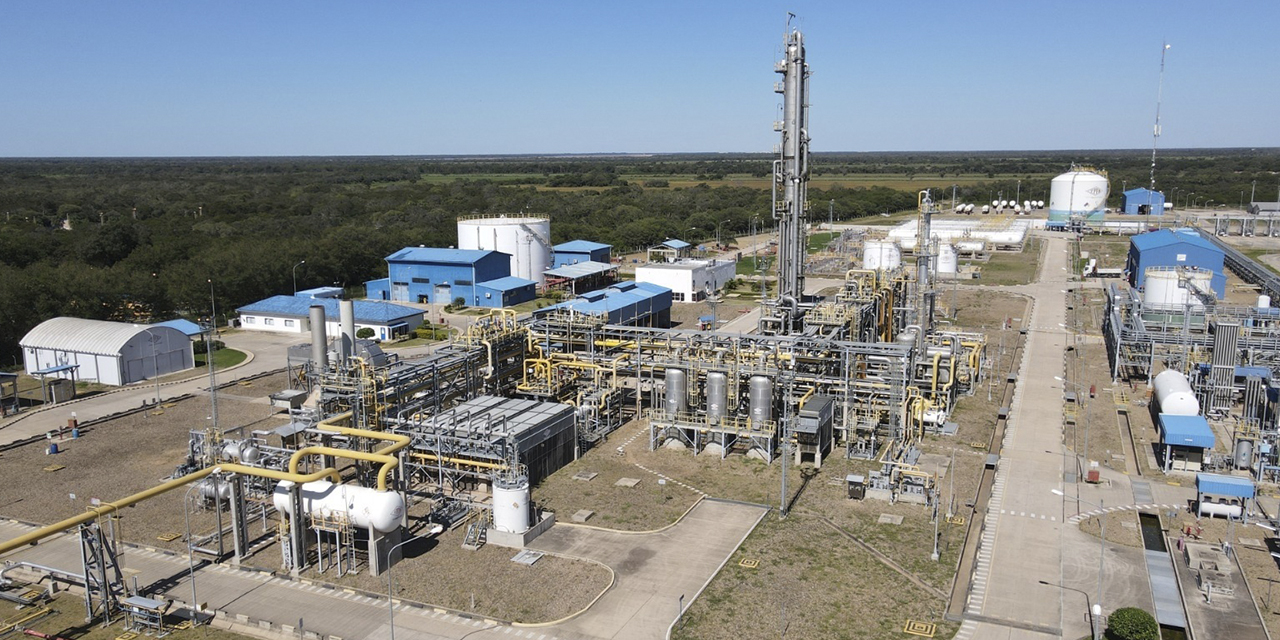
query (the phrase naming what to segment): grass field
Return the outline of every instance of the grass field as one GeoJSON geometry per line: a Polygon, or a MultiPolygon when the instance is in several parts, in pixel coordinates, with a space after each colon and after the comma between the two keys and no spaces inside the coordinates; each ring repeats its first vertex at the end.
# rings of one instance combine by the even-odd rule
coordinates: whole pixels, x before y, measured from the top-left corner
{"type": "MultiPolygon", "coordinates": [[[[214,364],[215,370],[221,370],[238,364],[244,361],[248,355],[244,352],[228,348],[224,348],[214,352],[214,364]]],[[[199,353],[194,355],[196,368],[202,368],[207,367],[208,362],[208,358],[207,354],[199,353]]]]}
{"type": "Polygon", "coordinates": [[[1031,283],[1035,279],[1039,262],[1040,240],[1032,239],[1027,241],[1022,252],[1018,253],[1010,252],[993,252],[986,263],[978,263],[982,269],[982,274],[979,283],[985,285],[1019,285],[1031,283]]]}

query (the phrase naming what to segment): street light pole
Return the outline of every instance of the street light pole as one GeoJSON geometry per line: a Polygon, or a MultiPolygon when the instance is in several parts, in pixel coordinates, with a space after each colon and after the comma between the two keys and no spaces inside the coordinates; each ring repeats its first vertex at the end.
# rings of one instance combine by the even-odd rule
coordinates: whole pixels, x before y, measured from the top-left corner
{"type": "MultiPolygon", "coordinates": [[[[1099,567],[1097,592],[1094,601],[1094,610],[1100,615],[1101,609],[1105,553],[1105,501],[1100,499],[1098,503],[1094,503],[1075,496],[1067,496],[1062,490],[1054,489],[1050,493],[1084,504],[1096,507],[1101,512],[1098,516],[1101,529],[1099,567]]],[[[1093,640],[1101,640],[1102,636],[1099,626],[1099,615],[1093,615],[1093,640]]]]}
{"type": "Polygon", "coordinates": [[[292,269],[293,281],[293,290],[295,297],[297,293],[296,273],[296,269],[300,266],[304,265],[307,261],[303,260],[298,263],[294,265],[292,269]]]}
{"type": "MultiPolygon", "coordinates": [[[[191,583],[191,594],[192,600],[190,604],[193,625],[199,625],[198,612],[199,608],[194,573],[194,564],[193,551],[194,543],[192,539],[189,512],[189,506],[192,490],[204,483],[208,479],[192,484],[188,489],[184,498],[184,515],[186,530],[186,540],[188,549],[189,571],[189,579],[191,583]]],[[[215,496],[217,490],[216,477],[221,471],[220,467],[215,467],[208,477],[213,479],[215,496]]]]}
{"type": "Polygon", "coordinates": [[[216,432],[218,425],[217,390],[214,360],[214,347],[213,343],[216,332],[216,309],[212,279],[208,279],[210,287],[211,315],[209,336],[205,345],[209,379],[209,388],[211,403],[211,417],[212,427],[216,432]]]}
{"type": "Polygon", "coordinates": [[[151,347],[153,358],[153,374],[155,378],[155,405],[159,407],[160,401],[160,376],[158,366],[158,356],[157,351],[159,339],[149,328],[143,330],[149,337],[149,343],[151,347]]]}
{"type": "Polygon", "coordinates": [[[390,640],[394,640],[394,612],[393,579],[392,565],[391,558],[395,551],[406,544],[425,538],[422,536],[415,536],[400,542],[389,549],[386,556],[387,560],[388,588],[389,626],[389,630],[390,640]]]}

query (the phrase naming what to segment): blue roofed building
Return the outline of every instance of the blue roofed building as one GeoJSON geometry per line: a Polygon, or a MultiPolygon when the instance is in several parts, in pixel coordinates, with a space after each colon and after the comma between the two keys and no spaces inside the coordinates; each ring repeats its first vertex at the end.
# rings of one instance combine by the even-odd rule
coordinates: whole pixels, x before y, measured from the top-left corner
{"type": "Polygon", "coordinates": [[[1140,187],[1123,191],[1122,198],[1122,213],[1130,215],[1164,215],[1165,195],[1161,192],[1140,187]]]}
{"type": "Polygon", "coordinates": [[[513,276],[508,276],[475,284],[475,296],[476,300],[473,306],[497,308],[513,306],[536,298],[536,282],[513,276]]]}
{"type": "Polygon", "coordinates": [[[687,258],[692,255],[693,245],[685,241],[677,239],[666,239],[661,243],[648,249],[647,254],[647,262],[657,262],[662,261],[669,262],[673,262],[682,258],[687,258]]]}
{"type": "Polygon", "coordinates": [[[1213,516],[1220,515],[1231,518],[1239,518],[1243,516],[1249,500],[1256,498],[1256,485],[1250,478],[1210,473],[1198,473],[1196,477],[1197,501],[1197,515],[1202,516],[1206,515],[1213,516]]]}
{"type": "Polygon", "coordinates": [[[155,323],[151,326],[164,327],[169,327],[178,330],[190,338],[198,336],[206,332],[199,324],[180,318],[163,322],[155,323]]]}
{"type": "Polygon", "coordinates": [[[557,313],[581,314],[605,318],[607,323],[637,326],[667,327],[670,323],[670,313],[672,302],[672,292],[668,288],[648,283],[628,282],[618,283],[602,290],[592,291],[570,300],[535,311],[534,316],[540,316],[557,313]]]}
{"type": "Polygon", "coordinates": [[[1160,413],[1157,417],[1158,426],[1161,437],[1162,453],[1162,466],[1165,471],[1199,471],[1204,461],[1204,452],[1214,447],[1216,441],[1214,433],[1204,417],[1193,415],[1189,416],[1160,413]]]}
{"type": "Polygon", "coordinates": [[[510,277],[510,255],[496,251],[451,249],[418,247],[403,249],[387,257],[389,278],[366,282],[366,295],[369,299],[419,303],[450,304],[460,297],[467,306],[499,307],[532,300],[536,295],[536,282],[510,277]]]}
{"type": "Polygon", "coordinates": [[[1131,238],[1126,267],[1130,284],[1136,288],[1142,288],[1145,283],[1147,268],[1189,268],[1212,273],[1210,284],[1218,299],[1224,298],[1226,287],[1223,251],[1192,229],[1163,229],[1158,231],[1136,235],[1131,238]]]}
{"type": "MultiPolygon", "coordinates": [[[[311,306],[322,306],[325,310],[327,336],[340,335],[340,300],[333,298],[307,298],[283,295],[278,295],[238,308],[242,328],[249,330],[268,331],[287,333],[307,333],[311,330],[309,316],[311,306]]],[[[371,301],[353,301],[356,331],[366,327],[373,329],[377,339],[384,340],[408,333],[422,324],[424,315],[422,310],[401,305],[371,301]]]]}
{"type": "Polygon", "coordinates": [[[554,253],[552,267],[556,268],[564,266],[589,262],[610,263],[611,259],[611,245],[583,240],[575,240],[553,246],[554,253]]]}

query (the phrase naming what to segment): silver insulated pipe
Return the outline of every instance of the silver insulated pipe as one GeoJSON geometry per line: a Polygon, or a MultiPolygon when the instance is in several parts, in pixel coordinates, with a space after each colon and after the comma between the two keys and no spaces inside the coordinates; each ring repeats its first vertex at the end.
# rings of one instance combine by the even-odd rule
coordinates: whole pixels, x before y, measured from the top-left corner
{"type": "Polygon", "coordinates": [[[311,360],[314,367],[318,370],[324,371],[328,369],[328,363],[326,329],[326,320],[325,307],[318,305],[314,305],[309,308],[312,340],[311,345],[311,360]]]}
{"type": "Polygon", "coordinates": [[[339,356],[341,363],[345,364],[353,354],[355,339],[354,302],[350,300],[341,300],[339,304],[340,308],[340,319],[341,335],[339,356]]]}

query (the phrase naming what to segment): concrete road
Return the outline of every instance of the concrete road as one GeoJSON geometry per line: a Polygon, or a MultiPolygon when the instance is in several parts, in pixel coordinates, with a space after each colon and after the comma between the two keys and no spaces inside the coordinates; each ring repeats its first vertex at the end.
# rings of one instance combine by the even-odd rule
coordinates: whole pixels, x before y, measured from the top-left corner
{"type": "Polygon", "coordinates": [[[618,582],[585,614],[556,627],[581,633],[590,637],[622,640],[661,639],[682,612],[681,605],[687,608],[733,552],[767,512],[765,508],[703,499],[674,527],[654,533],[631,533],[576,526],[558,525],[534,541],[530,548],[598,561],[614,570],[618,582]]]}
{"type": "Polygon", "coordinates": [[[1017,386],[984,527],[965,617],[969,617],[956,638],[1019,638],[1034,639],[1058,637],[1063,625],[1063,600],[1067,592],[1058,587],[1043,585],[1040,581],[1062,585],[1063,498],[1050,493],[1061,488],[1065,462],[1069,464],[1062,440],[1063,384],[1054,378],[1064,374],[1063,358],[1069,337],[1059,325],[1065,322],[1065,289],[1070,278],[1068,244],[1064,238],[1049,236],[1042,254],[1039,281],[1028,286],[1004,288],[1026,293],[1034,299],[1024,355],[1016,374],[1017,386]]]}
{"type": "MultiPolygon", "coordinates": [[[[80,422],[86,422],[154,403],[158,394],[161,401],[188,394],[207,393],[210,386],[206,369],[192,369],[184,375],[160,384],[158,388],[154,382],[143,382],[48,407],[28,410],[0,422],[0,446],[42,434],[66,425],[73,413],[80,422]]],[[[310,341],[309,334],[287,334],[247,331],[225,333],[221,338],[229,347],[247,352],[247,361],[219,373],[217,379],[219,385],[285,367],[287,349],[291,345],[310,341]]]]}

